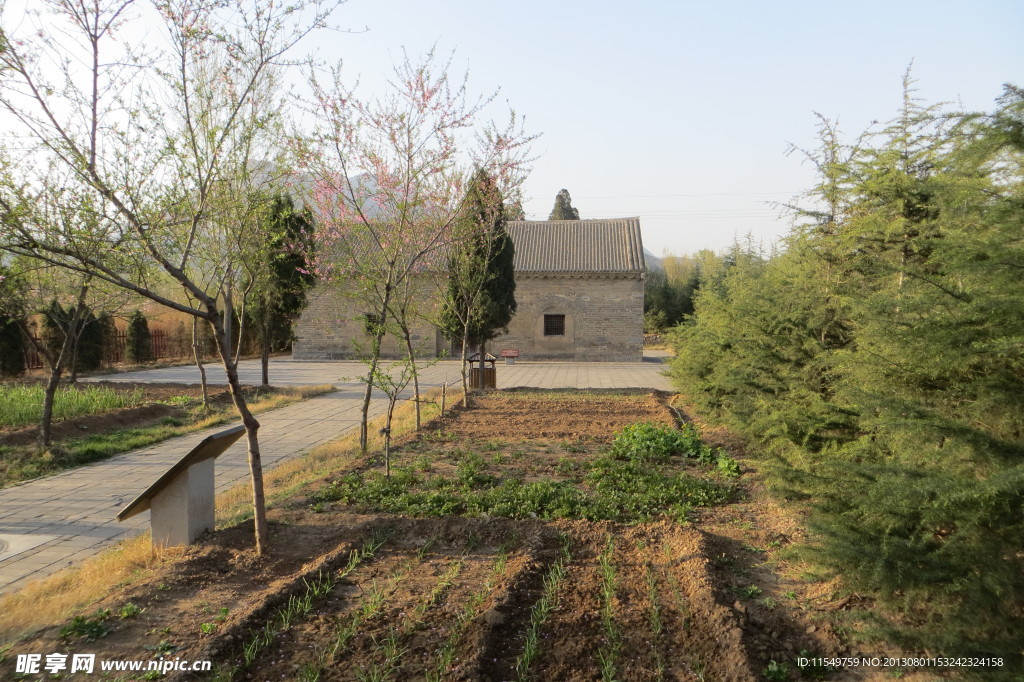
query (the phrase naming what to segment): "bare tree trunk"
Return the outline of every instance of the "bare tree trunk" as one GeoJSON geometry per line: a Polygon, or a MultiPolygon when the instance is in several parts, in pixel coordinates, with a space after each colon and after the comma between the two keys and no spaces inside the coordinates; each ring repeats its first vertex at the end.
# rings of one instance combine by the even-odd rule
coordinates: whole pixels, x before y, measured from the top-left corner
{"type": "Polygon", "coordinates": [[[411,339],[411,334],[409,328],[404,328],[403,333],[405,338],[410,365],[412,372],[412,376],[414,388],[415,413],[416,423],[415,429],[418,433],[421,427],[421,415],[420,392],[418,381],[418,371],[411,339]]]}
{"type": "Polygon", "coordinates": [[[361,409],[360,438],[361,453],[366,454],[368,450],[368,413],[372,395],[373,385],[372,378],[377,370],[379,362],[379,353],[380,345],[383,334],[379,334],[375,339],[374,344],[375,347],[372,356],[361,409]]]}
{"type": "MultiPolygon", "coordinates": [[[[77,383],[79,341],[80,339],[76,332],[72,345],[71,358],[69,368],[69,377],[68,382],[71,386],[77,383]]],[[[69,329],[69,334],[73,333],[69,329]]]]}
{"type": "MultiPolygon", "coordinates": [[[[60,379],[73,346],[74,332],[82,316],[89,285],[85,284],[80,289],[75,310],[66,329],[61,349],[56,356],[41,343],[33,341],[41,355],[45,358],[50,369],[49,376],[44,391],[43,410],[39,428],[37,442],[41,450],[48,448],[52,442],[52,420],[55,395],[59,386],[60,379]]],[[[30,334],[29,339],[35,339],[30,334]]]]}
{"type": "Polygon", "coordinates": [[[361,411],[360,436],[361,453],[366,454],[368,450],[368,413],[372,395],[373,385],[373,378],[379,364],[382,340],[385,334],[385,324],[391,298],[392,285],[389,281],[385,286],[385,291],[380,309],[379,326],[375,331],[371,353],[371,359],[361,411]]]}
{"type": "Polygon", "coordinates": [[[198,334],[198,324],[199,318],[193,316],[192,325],[192,348],[195,361],[201,376],[201,382],[203,401],[203,407],[208,409],[209,405],[208,389],[205,368],[203,367],[198,334]]]}
{"type": "Polygon", "coordinates": [[[59,384],[62,367],[59,361],[55,366],[51,366],[50,372],[44,392],[43,409],[37,441],[40,451],[50,446],[52,435],[52,418],[55,395],[59,384]]]}
{"type": "Polygon", "coordinates": [[[391,425],[395,404],[398,396],[396,392],[390,399],[384,432],[384,446],[385,460],[386,478],[390,478],[391,471],[390,462],[391,425]]]}
{"type": "MultiPolygon", "coordinates": [[[[249,462],[252,486],[256,548],[257,554],[263,555],[268,545],[269,536],[266,513],[261,457],[257,433],[260,425],[247,406],[238,377],[237,365],[233,358],[233,351],[230,335],[230,327],[226,327],[214,308],[209,308],[215,332],[215,338],[227,377],[233,403],[242,420],[246,430],[249,462]]],[[[225,317],[229,317],[231,313],[230,306],[225,312],[225,317]]]]}
{"type": "Polygon", "coordinates": [[[271,340],[271,331],[269,322],[265,321],[263,325],[261,342],[262,346],[261,361],[261,370],[262,386],[269,387],[269,363],[271,340]]]}
{"type": "Polygon", "coordinates": [[[482,390],[486,388],[485,371],[485,361],[486,353],[485,348],[486,342],[481,342],[479,349],[480,357],[480,369],[478,378],[479,384],[479,388],[482,390]]]}
{"type": "Polygon", "coordinates": [[[464,332],[462,340],[461,357],[461,364],[460,368],[463,392],[463,407],[468,409],[470,405],[469,391],[467,371],[467,361],[468,339],[464,332]]]}

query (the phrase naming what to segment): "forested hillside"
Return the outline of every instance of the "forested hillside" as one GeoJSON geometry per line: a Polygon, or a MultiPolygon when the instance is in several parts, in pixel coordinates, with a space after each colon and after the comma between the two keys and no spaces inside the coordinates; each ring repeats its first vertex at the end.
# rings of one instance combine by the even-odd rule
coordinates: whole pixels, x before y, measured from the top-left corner
{"type": "Polygon", "coordinates": [[[780,495],[806,503],[812,536],[806,555],[843,578],[851,590],[874,597],[899,626],[888,634],[905,646],[950,654],[1021,654],[1024,641],[1024,162],[1024,89],[1007,86],[993,114],[948,114],[947,107],[921,105],[907,82],[903,106],[892,121],[847,142],[832,121],[821,119],[818,149],[800,151],[818,168],[818,184],[795,207],[796,225],[779,252],[770,256],[737,246],[718,270],[703,273],[692,316],[675,333],[674,378],[696,405],[763,445],[771,478],[780,495]]]}

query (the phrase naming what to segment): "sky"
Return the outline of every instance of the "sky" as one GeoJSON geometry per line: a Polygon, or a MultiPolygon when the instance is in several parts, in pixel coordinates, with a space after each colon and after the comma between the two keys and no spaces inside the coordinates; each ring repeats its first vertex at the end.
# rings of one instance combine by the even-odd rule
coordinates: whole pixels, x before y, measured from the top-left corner
{"type": "Polygon", "coordinates": [[[1018,34],[1024,22],[1024,3],[1019,0],[963,2],[901,0],[845,2],[616,2],[564,0],[502,3],[461,0],[350,0],[333,16],[336,25],[349,31],[323,34],[314,41],[321,59],[343,59],[345,71],[360,77],[360,90],[379,88],[404,49],[413,56],[435,48],[444,55],[454,51],[454,70],[468,72],[470,91],[484,93],[500,88],[499,101],[525,117],[528,130],[543,135],[534,143],[535,163],[525,186],[527,218],[546,219],[559,189],[568,189],[583,219],[640,216],[645,248],[656,255],[725,248],[748,235],[768,247],[788,230],[791,221],[773,202],[788,202],[813,184],[813,170],[795,154],[785,154],[791,144],[806,148],[815,146],[815,112],[838,119],[844,132],[853,137],[872,123],[894,117],[901,100],[901,80],[910,63],[919,96],[930,102],[955,101],[972,110],[991,110],[1006,81],[1024,86],[1024,52],[1018,34]]]}
{"type": "MultiPolygon", "coordinates": [[[[502,3],[465,0],[348,0],[334,12],[334,30],[317,33],[302,46],[327,64],[340,61],[362,98],[380,93],[404,50],[414,59],[434,48],[440,56],[451,54],[454,74],[468,73],[470,93],[499,93],[488,114],[501,121],[510,107],[525,118],[527,131],[540,134],[532,149],[536,158],[524,188],[526,217],[546,220],[559,189],[568,189],[582,218],[640,217],[645,248],[656,256],[722,249],[748,237],[768,248],[789,230],[790,218],[782,208],[815,183],[811,166],[787,149],[815,147],[816,113],[839,120],[841,129],[852,139],[874,122],[893,118],[901,102],[903,74],[911,64],[918,96],[929,102],[955,102],[970,110],[991,110],[1005,82],[1024,86],[1024,52],[1017,34],[1024,21],[1022,0],[978,0],[970,4],[943,0],[863,0],[837,3],[753,0],[708,2],[635,0],[629,3],[594,0],[522,0],[502,3]]],[[[8,1],[5,28],[20,28],[26,0],[8,1]]]]}

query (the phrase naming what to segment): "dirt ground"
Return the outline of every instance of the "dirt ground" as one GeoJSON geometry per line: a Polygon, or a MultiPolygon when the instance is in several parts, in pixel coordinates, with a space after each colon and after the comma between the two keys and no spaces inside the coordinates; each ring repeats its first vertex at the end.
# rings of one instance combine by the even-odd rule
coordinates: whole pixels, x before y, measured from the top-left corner
{"type": "MultiPolygon", "coordinates": [[[[837,656],[846,651],[827,620],[835,605],[822,585],[784,576],[773,556],[800,536],[796,521],[769,501],[753,477],[741,502],[698,510],[688,525],[663,519],[637,524],[567,520],[444,517],[423,519],[354,511],[338,504],[314,511],[302,496],[270,512],[272,541],[265,556],[255,556],[248,523],[208,535],[198,545],[171,553],[147,580],[120,588],[90,608],[111,610],[103,625],[111,631],[93,642],[77,636],[62,640],[57,625],[16,646],[14,651],[94,652],[102,659],[174,658],[213,661],[219,680],[510,680],[601,680],[603,659],[610,659],[615,680],[702,680],[819,679],[814,671],[801,672],[793,662],[797,655],[837,656]],[[537,648],[528,670],[520,672],[531,628],[546,592],[553,605],[535,628],[537,648]],[[135,617],[118,618],[127,603],[143,609],[135,617]],[[784,665],[786,677],[773,676],[784,665]]],[[[478,398],[472,411],[459,411],[397,447],[411,458],[425,458],[423,443],[487,452],[496,461],[526,461],[542,476],[548,463],[590,457],[624,426],[641,420],[674,425],[677,416],[662,393],[520,391],[513,394],[497,392],[478,398]]],[[[190,673],[172,673],[169,679],[213,679],[190,673]]],[[[864,679],[840,671],[826,679],[864,679]]]]}

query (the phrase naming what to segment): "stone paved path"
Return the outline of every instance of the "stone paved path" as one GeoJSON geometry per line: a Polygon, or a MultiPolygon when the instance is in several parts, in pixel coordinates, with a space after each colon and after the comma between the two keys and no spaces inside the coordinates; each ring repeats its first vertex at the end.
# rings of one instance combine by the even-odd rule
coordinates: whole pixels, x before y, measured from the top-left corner
{"type": "MultiPolygon", "coordinates": [[[[0,490],[0,593],[8,592],[96,553],[112,542],[148,529],[148,511],[120,524],[113,519],[116,513],[207,435],[228,427],[220,426],[123,454],[101,462],[0,490]]],[[[267,469],[338,437],[358,425],[362,389],[355,379],[364,369],[359,362],[305,362],[282,358],[271,361],[270,378],[274,385],[333,384],[340,390],[299,403],[259,415],[261,453],[267,469]]],[[[569,387],[592,388],[644,387],[669,390],[669,381],[660,373],[666,368],[653,357],[642,363],[519,363],[509,366],[498,363],[497,379],[499,388],[523,386],[550,388],[569,387]]],[[[216,488],[220,492],[248,479],[244,437],[216,460],[216,488]]],[[[175,382],[198,383],[198,369],[186,366],[101,376],[96,378],[111,381],[175,382]]],[[[459,383],[458,362],[445,361],[424,370],[420,386],[428,387],[459,383]]],[[[259,383],[259,361],[243,361],[240,368],[243,383],[259,383]]],[[[211,383],[225,383],[222,372],[214,365],[207,369],[211,383]]],[[[371,415],[382,414],[387,404],[378,397],[371,406],[371,415]]]]}

